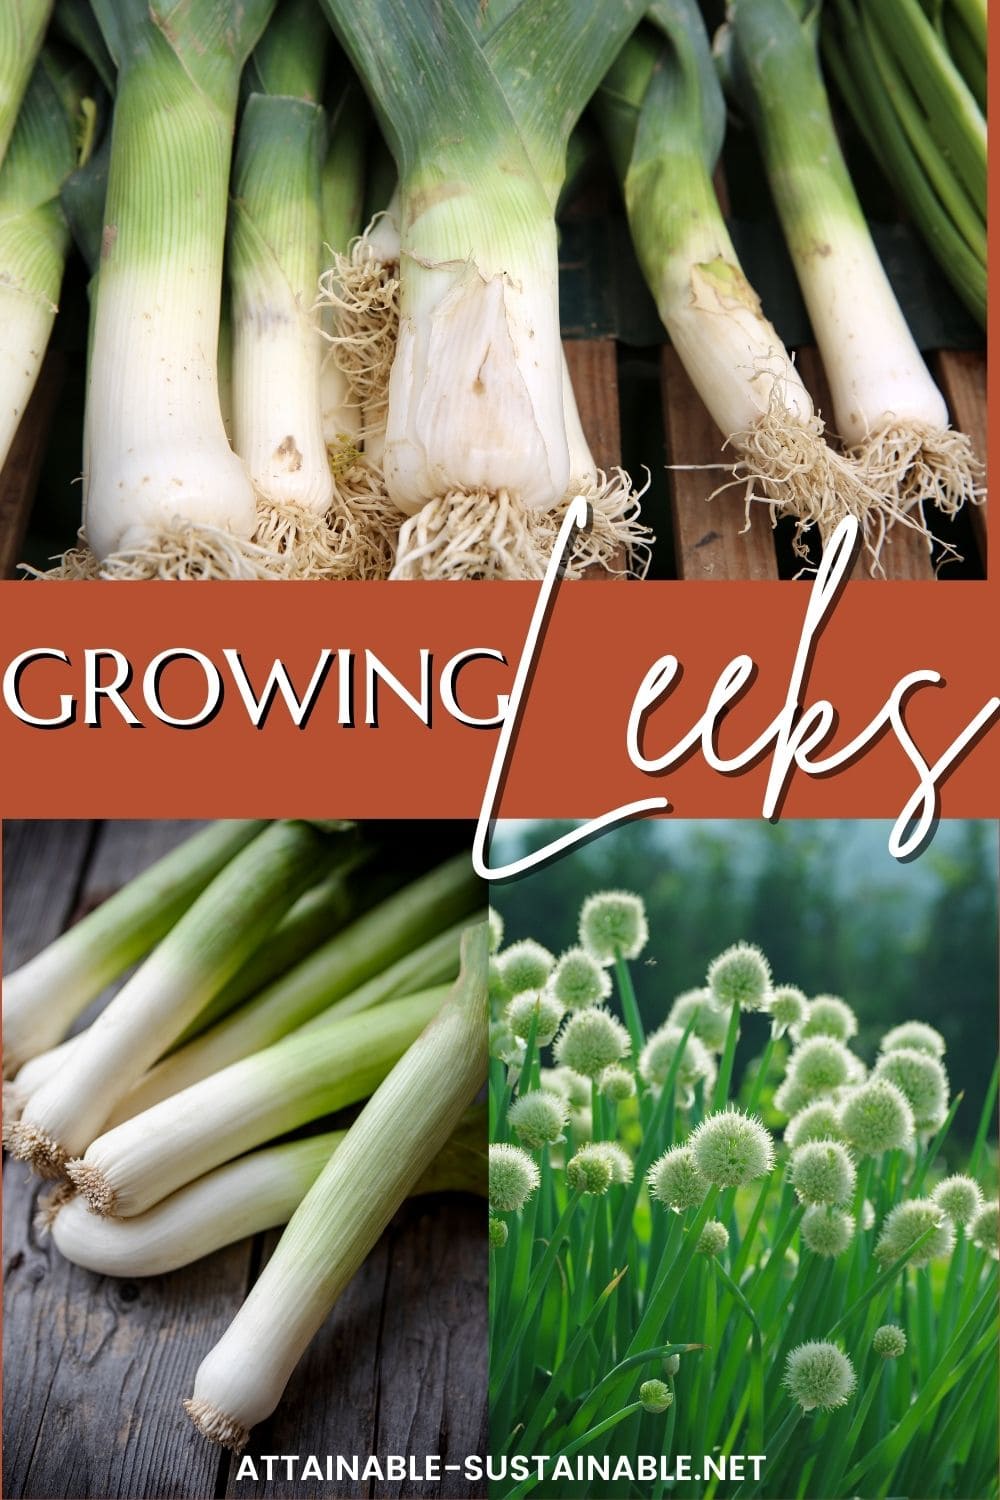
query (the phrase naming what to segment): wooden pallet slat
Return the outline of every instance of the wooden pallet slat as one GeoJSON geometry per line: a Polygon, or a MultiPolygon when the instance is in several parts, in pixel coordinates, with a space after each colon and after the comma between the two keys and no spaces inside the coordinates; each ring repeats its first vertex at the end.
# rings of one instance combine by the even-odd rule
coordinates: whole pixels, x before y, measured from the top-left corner
{"type": "Polygon", "coordinates": [[[714,581],[758,579],[777,580],[778,570],[768,507],[761,505],[752,506],[747,530],[741,488],[709,500],[727,478],[722,468],[686,468],[677,466],[710,464],[714,454],[719,464],[725,463],[720,435],[673,349],[665,346],[661,361],[661,381],[678,571],[681,578],[714,581]]]}
{"type": "MultiPolygon", "coordinates": [[[[987,400],[987,358],[983,351],[940,351],[935,358],[935,371],[952,415],[954,426],[969,436],[977,456],[985,469],[988,459],[987,400]]],[[[987,567],[987,505],[985,501],[970,510],[972,524],[984,572],[987,567]]]]}

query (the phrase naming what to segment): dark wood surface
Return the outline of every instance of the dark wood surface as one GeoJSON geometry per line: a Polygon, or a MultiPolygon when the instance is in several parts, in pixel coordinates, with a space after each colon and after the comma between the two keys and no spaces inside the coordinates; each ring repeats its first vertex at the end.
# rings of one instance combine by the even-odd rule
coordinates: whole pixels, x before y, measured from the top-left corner
{"type": "MultiPolygon", "coordinates": [[[[124,1497],[309,1496],[472,1496],[480,1493],[454,1473],[438,1484],[415,1483],[338,1485],[237,1480],[238,1462],[198,1437],[181,1408],[201,1359],[225,1329],[277,1240],[275,1232],[237,1244],[170,1275],[133,1281],[106,1279],[70,1265],[32,1227],[39,1186],[19,1163],[4,1161],[4,1281],[3,1496],[8,1497],[124,1497]]],[[[274,1417],[254,1431],[248,1450],[262,1475],[261,1455],[333,1455],[440,1454],[445,1464],[485,1451],[487,1326],[485,1206],[469,1196],[414,1199],[404,1206],[302,1360],[274,1417]]],[[[30,956],[78,916],[193,829],[192,824],[78,822],[4,823],[4,969],[9,970],[30,956]]]]}

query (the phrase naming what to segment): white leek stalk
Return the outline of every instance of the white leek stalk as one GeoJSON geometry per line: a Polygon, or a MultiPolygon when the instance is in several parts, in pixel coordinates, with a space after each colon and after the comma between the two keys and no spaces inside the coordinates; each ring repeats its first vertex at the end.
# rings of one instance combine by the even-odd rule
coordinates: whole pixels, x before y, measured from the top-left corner
{"type": "MultiPolygon", "coordinates": [[[[432,16],[397,0],[323,0],[332,22],[373,98],[399,171],[401,248],[399,332],[389,385],[383,463],[388,497],[411,520],[402,526],[394,577],[542,577],[557,527],[536,521],[563,506],[572,478],[565,415],[558,307],[558,266],[554,215],[570,131],[611,59],[639,18],[641,6],[542,0],[534,6],[488,8],[476,29],[456,5],[432,16]]],[[[632,534],[626,525],[602,551],[602,561],[632,534]]]]}
{"type": "Polygon", "coordinates": [[[444,988],[390,1001],[369,1012],[305,1032],[295,1033],[166,1099],[93,1140],[82,1157],[68,1165],[68,1175],[96,1213],[127,1217],[139,1214],[186,1183],[262,1143],[370,1095],[438,1009],[448,991],[444,988]]]}
{"type": "MultiPolygon", "coordinates": [[[[348,1133],[344,1129],[252,1152],[211,1172],[174,1193],[139,1216],[127,1220],[96,1216],[67,1186],[60,1187],[38,1213],[39,1229],[50,1234],[63,1258],[99,1274],[132,1278],[165,1274],[246,1237],[286,1223],[348,1133]]],[[[486,1127],[482,1109],[469,1112],[412,1191],[414,1196],[434,1192],[486,1192],[486,1127]]]]}
{"type": "MultiPolygon", "coordinates": [[[[372,898],[383,892],[386,876],[368,873],[366,878],[357,878],[358,867],[370,857],[371,850],[361,849],[353,857],[348,855],[342,868],[335,870],[306,892],[283,918],[263,946],[253,951],[233,976],[176,1039],[168,1056],[173,1056],[258,991],[266,987],[341,928],[372,898]]],[[[83,1032],[29,1058],[11,1081],[4,1084],[4,1121],[5,1141],[22,1112],[28,1097],[45,1081],[54,1076],[81,1043],[83,1032]]],[[[143,1079],[125,1097],[130,1100],[143,1085],[143,1079]]],[[[155,1067],[145,1078],[157,1073],[155,1067]]]]}
{"type": "MultiPolygon", "coordinates": [[[[324,265],[320,285],[337,275],[337,264],[359,232],[363,197],[365,117],[364,105],[356,82],[352,79],[342,89],[337,104],[328,110],[330,138],[321,177],[321,212],[324,265]]],[[[324,355],[320,382],[323,434],[335,475],[342,476],[357,460],[361,426],[361,408],[353,397],[347,376],[329,346],[324,355]]],[[[320,298],[320,328],[328,346],[335,333],[333,310],[326,297],[320,298]]]]}
{"type": "MultiPolygon", "coordinates": [[[[0,358],[0,464],[2,468],[36,382],[55,319],[70,235],[58,200],[62,184],[77,164],[83,105],[83,67],[66,66],[46,48],[34,69],[0,173],[0,358]]],[[[3,110],[0,106],[0,158],[5,147],[3,110]]],[[[5,41],[0,33],[0,56],[5,41]]]]}
{"type": "Polygon", "coordinates": [[[60,1175],[68,1157],[78,1155],[93,1140],[118,1102],[267,935],[316,875],[327,855],[327,839],[309,823],[273,823],[236,854],[177,921],[168,934],[90,1026],[58,1072],[31,1094],[12,1133],[12,1151],[44,1175],[60,1175]]]}
{"type": "Polygon", "coordinates": [[[487,925],[468,930],[463,946],[463,972],[437,1016],[379,1087],[293,1216],[269,1262],[230,1327],[198,1368],[192,1399],[184,1404],[198,1429],[206,1437],[236,1450],[246,1443],[251,1428],[272,1414],[299,1359],[405,1197],[441,1148],[487,1076],[487,925]]]}
{"type": "Polygon", "coordinates": [[[0,166],[4,160],[32,71],[42,43],[52,6],[52,0],[5,0],[0,9],[0,166]]]}
{"type": "Polygon", "coordinates": [[[246,85],[252,90],[242,112],[234,167],[229,242],[229,269],[233,322],[233,445],[246,465],[263,509],[256,538],[286,559],[289,576],[326,576],[337,563],[325,518],[333,499],[333,482],[323,431],[319,381],[323,350],[314,303],[321,269],[321,168],[326,140],[326,119],[320,102],[329,31],[312,0],[289,0],[278,9],[246,68],[246,85]]]}
{"type": "Polygon", "coordinates": [[[725,108],[697,0],[656,0],[647,14],[654,25],[628,41],[598,96],[599,116],[623,189],[633,243],[671,343],[734,456],[733,474],[746,488],[747,503],[757,497],[769,500],[774,511],[793,515],[801,531],[817,522],[824,537],[847,512],[864,520],[883,503],[857,468],[826,444],[820,419],[792,360],[741,267],[714,190],[713,173],[723,140],[725,108]]]}
{"type": "MultiPolygon", "coordinates": [[[[291,975],[182,1048],[162,1060],[131,1088],[105,1123],[108,1129],[195,1083],[301,1029],[315,1029],[397,997],[408,995],[452,979],[458,968],[461,923],[436,936],[351,989],[347,978],[351,967],[335,952],[319,964],[309,960],[291,975]]],[[[370,971],[382,961],[377,948],[368,950],[368,961],[359,971],[370,971]]]]}
{"type": "Polygon", "coordinates": [[[912,511],[920,518],[926,500],[952,515],[967,500],[976,500],[979,469],[967,437],[949,429],[947,409],[905,321],[875,247],[841,152],[819,66],[813,17],[801,18],[802,6],[794,0],[731,0],[724,42],[726,64],[735,89],[751,115],[775,202],[832,392],[834,424],[852,456],[884,494],[889,514],[912,511]]]}
{"type": "Polygon", "coordinates": [[[30,1059],[52,1047],[92,1000],[111,982],[152,949],[229,861],[265,827],[263,821],[219,821],[197,833],[123,887],[17,970],[6,976],[3,983],[3,1045],[5,1074],[16,1073],[30,1059]]]}
{"type": "Polygon", "coordinates": [[[248,545],[257,521],[253,487],[226,438],[218,397],[217,349],[230,158],[240,72],[268,17],[275,0],[247,0],[235,9],[225,0],[202,0],[180,7],[165,0],[92,0],[95,12],[118,72],[100,280],[88,376],[84,529],[106,577],[252,576],[268,569],[260,553],[248,545]]]}

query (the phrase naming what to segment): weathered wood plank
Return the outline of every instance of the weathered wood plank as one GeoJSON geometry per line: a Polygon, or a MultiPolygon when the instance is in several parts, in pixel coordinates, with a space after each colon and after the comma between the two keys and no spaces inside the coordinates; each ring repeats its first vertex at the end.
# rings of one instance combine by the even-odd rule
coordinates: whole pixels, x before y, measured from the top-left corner
{"type": "MultiPolygon", "coordinates": [[[[935,370],[952,415],[955,427],[969,435],[979,459],[985,466],[988,456],[987,402],[987,364],[985,352],[976,351],[942,351],[935,357],[935,370]]],[[[970,511],[974,532],[984,572],[987,567],[987,507],[985,502],[970,511]]]]}
{"type": "MultiPolygon", "coordinates": [[[[671,467],[668,472],[672,493],[672,509],[679,577],[707,581],[777,579],[778,571],[768,508],[762,505],[752,507],[749,530],[745,530],[744,503],[740,486],[709,500],[726,478],[723,468],[690,469],[671,467]]],[[[673,349],[666,346],[662,352],[661,377],[664,418],[670,466],[724,464],[721,437],[673,349]]]]}
{"type": "Polygon", "coordinates": [[[66,374],[66,357],[61,351],[49,350],[44,360],[35,388],[16,433],[5,464],[0,472],[0,579],[14,578],[29,520],[51,423],[66,374]]]}
{"type": "Polygon", "coordinates": [[[563,346],[583,430],[598,468],[606,471],[621,465],[621,437],[619,411],[616,345],[611,339],[598,340],[565,340],[563,346]]]}
{"type": "Polygon", "coordinates": [[[82,878],[83,866],[95,829],[90,821],[3,821],[3,878],[4,972],[10,972],[51,942],[71,922],[76,895],[82,878]]]}

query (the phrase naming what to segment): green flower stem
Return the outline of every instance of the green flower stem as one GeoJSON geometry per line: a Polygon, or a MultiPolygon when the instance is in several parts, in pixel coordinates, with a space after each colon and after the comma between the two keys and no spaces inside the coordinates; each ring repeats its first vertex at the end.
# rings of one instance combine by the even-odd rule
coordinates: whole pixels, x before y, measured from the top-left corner
{"type": "MultiPolygon", "coordinates": [[[[660,1447],[661,1454],[668,1457],[673,1451],[673,1445],[677,1414],[677,1406],[674,1380],[668,1377],[666,1382],[675,1398],[668,1410],[660,1447]]],[[[661,1473],[657,1478],[653,1488],[651,1500],[662,1500],[666,1482],[661,1473]]]]}
{"type": "MultiPolygon", "coordinates": [[[[642,1410],[642,1403],[637,1401],[627,1405],[571,1442],[559,1452],[555,1461],[568,1458],[581,1449],[596,1440],[621,1422],[642,1410]]],[[[533,1489],[539,1481],[537,1475],[533,1475],[509,1492],[504,1500],[519,1500],[533,1489]]]]}
{"type": "Polygon", "coordinates": [[[937,1230],[932,1225],[918,1237],[905,1253],[887,1267],[865,1291],[855,1298],[834,1325],[826,1337],[832,1342],[859,1312],[876,1296],[888,1287],[907,1263],[914,1252],[922,1247],[937,1230]]]}
{"type": "Polygon", "coordinates": [[[753,1115],[758,1108],[761,1094],[768,1075],[777,1039],[772,1031],[767,1043],[755,1076],[749,1099],[746,1108],[747,1113],[753,1115]]]}
{"type": "Polygon", "coordinates": [[[731,1011],[727,1033],[712,1103],[712,1111],[719,1111],[728,1097],[740,1027],[740,1008],[734,1004],[731,1011]]]}
{"type": "Polygon", "coordinates": [[[565,1236],[576,1209],[583,1196],[582,1191],[576,1189],[571,1196],[544,1253],[531,1276],[522,1305],[495,1367],[490,1390],[491,1405],[504,1389],[514,1364],[514,1360],[522,1340],[527,1332],[540,1297],[552,1272],[560,1244],[565,1236]]]}
{"type": "Polygon", "coordinates": [[[970,1158],[969,1171],[974,1176],[978,1176],[981,1171],[983,1155],[989,1130],[995,1123],[995,1116],[998,1087],[1000,1080],[1000,1060],[994,1066],[984,1101],[970,1158]]]}
{"type": "Polygon", "coordinates": [[[622,1012],[629,1033],[631,1044],[630,1065],[635,1076],[641,1121],[645,1136],[651,1111],[649,1096],[643,1089],[639,1069],[639,1058],[645,1041],[644,1030],[628,963],[616,949],[614,966],[616,983],[622,1007],[622,1012]]]}
{"type": "Polygon", "coordinates": [[[575,1364],[602,1313],[614,1296],[626,1272],[621,1270],[602,1290],[551,1376],[542,1395],[535,1404],[533,1413],[516,1444],[516,1452],[527,1454],[532,1453],[550,1414],[572,1375],[575,1364]]]}
{"type": "MultiPolygon", "coordinates": [[[[802,1414],[801,1408],[795,1403],[792,1409],[786,1416],[772,1438],[768,1440],[766,1448],[760,1451],[766,1451],[769,1470],[773,1473],[778,1460],[787,1446],[802,1414]]],[[[763,1474],[759,1481],[751,1481],[749,1489],[746,1482],[742,1483],[734,1493],[733,1500],[750,1500],[760,1492],[760,1487],[765,1481],[763,1474]]]]}

